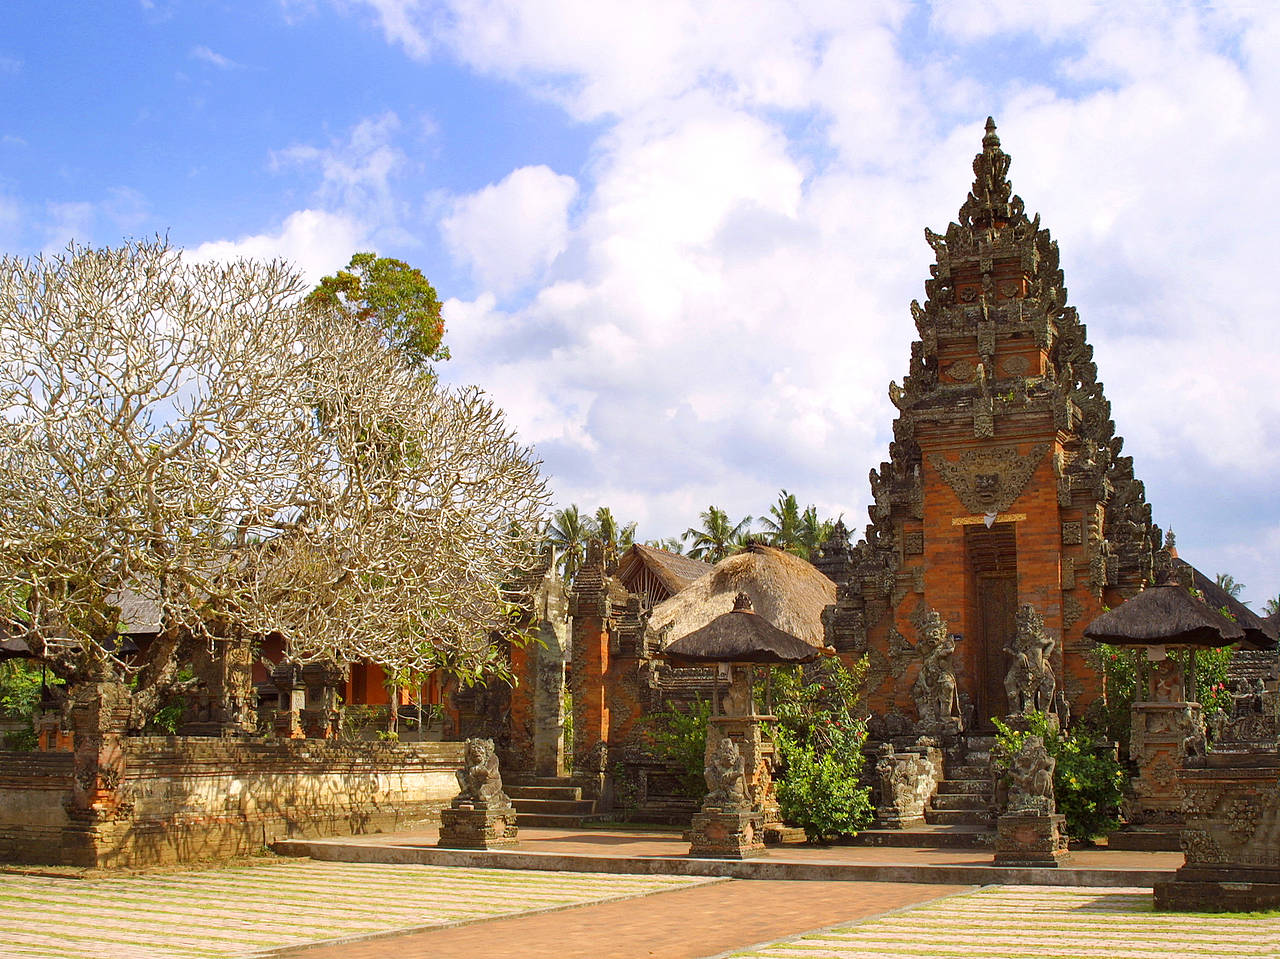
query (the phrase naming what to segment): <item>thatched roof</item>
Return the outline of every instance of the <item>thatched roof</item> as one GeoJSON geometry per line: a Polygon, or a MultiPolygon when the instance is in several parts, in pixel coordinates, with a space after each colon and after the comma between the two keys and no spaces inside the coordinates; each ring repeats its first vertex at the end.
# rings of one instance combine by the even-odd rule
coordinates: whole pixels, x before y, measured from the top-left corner
{"type": "Polygon", "coordinates": [[[666,632],[664,643],[668,644],[708,624],[718,616],[733,609],[735,595],[741,591],[748,595],[756,614],[779,629],[815,647],[824,646],[824,633],[821,617],[823,609],[836,601],[835,584],[804,559],[769,546],[754,544],[746,550],[727,558],[679,593],[655,606],[649,621],[650,629],[666,632]]]}
{"type": "Polygon", "coordinates": [[[15,636],[0,636],[0,660],[11,658],[30,658],[32,655],[29,647],[25,640],[15,636]]]}
{"type": "Polygon", "coordinates": [[[714,618],[710,623],[671,643],[664,652],[666,659],[686,663],[726,662],[776,664],[797,664],[811,662],[821,654],[817,648],[779,629],[752,611],[750,600],[745,593],[738,593],[735,602],[735,608],[714,618]]]}
{"type": "Polygon", "coordinates": [[[1085,636],[1096,641],[1117,645],[1190,645],[1218,647],[1245,640],[1244,630],[1207,603],[1195,598],[1186,587],[1179,585],[1162,585],[1147,588],[1115,608],[1094,619],[1084,630],[1085,636]]]}
{"type": "Polygon", "coordinates": [[[630,592],[641,592],[643,587],[642,581],[646,573],[660,583],[665,593],[659,601],[679,592],[712,570],[712,566],[700,560],[663,549],[635,543],[620,557],[616,576],[630,592]]]}
{"type": "Polygon", "coordinates": [[[1263,619],[1232,596],[1212,579],[1181,559],[1174,558],[1174,568],[1190,570],[1193,586],[1203,594],[1206,603],[1215,610],[1227,609],[1244,632],[1247,640],[1260,648],[1272,648],[1280,638],[1280,622],[1263,619]]]}

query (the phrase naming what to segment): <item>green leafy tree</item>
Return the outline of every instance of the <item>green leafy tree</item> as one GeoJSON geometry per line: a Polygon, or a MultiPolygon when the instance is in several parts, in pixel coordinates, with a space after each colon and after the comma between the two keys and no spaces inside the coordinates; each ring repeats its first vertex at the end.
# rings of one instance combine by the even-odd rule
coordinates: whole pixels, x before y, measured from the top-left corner
{"type": "Polygon", "coordinates": [[[680,775],[680,792],[690,798],[699,799],[707,792],[704,773],[707,729],[711,702],[698,698],[682,708],[670,702],[647,723],[649,740],[655,757],[671,763],[678,768],[680,775]]]}
{"type": "Polygon", "coordinates": [[[601,540],[606,560],[610,562],[616,562],[619,556],[627,550],[634,542],[637,523],[620,524],[608,506],[601,506],[596,510],[593,520],[590,524],[592,535],[601,540]]]}
{"type": "Polygon", "coordinates": [[[812,557],[821,544],[829,538],[834,526],[834,522],[830,520],[820,520],[816,506],[809,505],[801,515],[798,552],[807,559],[812,557]]]}
{"type": "Polygon", "coordinates": [[[1245,587],[1243,583],[1239,582],[1229,573],[1218,573],[1215,578],[1216,584],[1224,590],[1229,595],[1233,598],[1238,599],[1245,587]]]}
{"type": "Polygon", "coordinates": [[[791,552],[799,552],[802,544],[802,512],[794,495],[783,489],[779,495],[778,502],[770,507],[768,516],[761,519],[767,539],[772,546],[791,552]]]}
{"type": "Polygon", "coordinates": [[[440,303],[435,290],[420,271],[397,259],[377,256],[369,251],[353,254],[346,268],[333,275],[324,277],[306,299],[309,305],[339,310],[357,321],[377,328],[388,343],[399,351],[410,365],[416,368],[427,368],[431,362],[448,359],[448,348],[442,345],[444,329],[440,303]]]}
{"type": "Polygon", "coordinates": [[[1280,611],[1280,595],[1268,599],[1264,604],[1264,612],[1268,617],[1277,615],[1280,611]]]}
{"type": "Polygon", "coordinates": [[[575,503],[565,508],[555,511],[547,531],[547,539],[557,552],[557,566],[565,580],[571,580],[584,561],[587,541],[591,538],[592,530],[589,520],[583,516],[575,503]]]}
{"type": "Polygon", "coordinates": [[[688,555],[714,564],[719,562],[745,545],[745,539],[752,517],[747,516],[735,524],[730,520],[726,512],[713,505],[700,514],[701,528],[687,528],[681,539],[685,541],[693,540],[688,555]]]}

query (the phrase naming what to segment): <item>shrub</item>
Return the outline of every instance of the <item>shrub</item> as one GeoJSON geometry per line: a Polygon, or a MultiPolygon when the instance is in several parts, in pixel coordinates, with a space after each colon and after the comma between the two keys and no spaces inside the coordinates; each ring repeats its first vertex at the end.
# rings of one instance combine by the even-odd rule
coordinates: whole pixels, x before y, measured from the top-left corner
{"type": "Polygon", "coordinates": [[[1065,816],[1068,835],[1076,840],[1089,840],[1119,826],[1119,807],[1123,797],[1125,778],[1124,769],[1109,750],[1098,750],[1096,733],[1086,728],[1076,728],[1069,732],[1049,728],[1048,717],[1042,712],[1028,712],[1029,731],[1015,731],[997,719],[997,762],[1000,769],[1007,772],[1013,755],[1017,754],[1028,734],[1041,736],[1050,755],[1056,760],[1054,782],[1057,811],[1065,816]]]}
{"type": "Polygon", "coordinates": [[[655,715],[649,725],[649,736],[654,757],[673,764],[681,771],[681,793],[690,798],[699,799],[707,792],[704,774],[707,727],[710,714],[710,702],[699,698],[688,704],[687,708],[682,709],[668,702],[662,712],[655,715]]]}
{"type": "Polygon", "coordinates": [[[861,681],[866,668],[863,660],[851,671],[836,658],[824,659],[806,673],[798,668],[779,668],[773,673],[774,694],[779,724],[775,739],[781,764],[777,780],[777,794],[784,820],[803,828],[809,841],[827,841],[842,836],[853,836],[872,819],[870,788],[860,784],[866,728],[859,715],[861,681]]]}

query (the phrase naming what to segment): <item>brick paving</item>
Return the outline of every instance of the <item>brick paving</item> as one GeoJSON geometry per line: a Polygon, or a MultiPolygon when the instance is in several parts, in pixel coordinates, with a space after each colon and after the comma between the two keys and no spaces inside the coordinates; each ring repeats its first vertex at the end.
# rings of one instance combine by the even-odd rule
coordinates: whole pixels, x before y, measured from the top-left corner
{"type": "Polygon", "coordinates": [[[281,947],[577,905],[706,883],[702,879],[547,872],[521,872],[428,866],[269,860],[232,868],[80,878],[0,872],[0,957],[41,957],[45,959],[217,959],[253,955],[281,947]]]}

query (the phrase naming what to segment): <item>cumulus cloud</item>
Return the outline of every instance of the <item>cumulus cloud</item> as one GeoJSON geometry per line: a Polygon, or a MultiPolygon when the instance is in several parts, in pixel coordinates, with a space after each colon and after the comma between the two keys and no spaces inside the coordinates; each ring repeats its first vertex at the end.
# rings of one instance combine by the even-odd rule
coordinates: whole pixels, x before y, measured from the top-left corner
{"type": "MultiPolygon", "coordinates": [[[[1232,572],[1265,596],[1280,580],[1273,540],[1280,521],[1272,478],[1280,466],[1280,393],[1268,387],[1280,354],[1271,326],[1268,226],[1280,216],[1280,177],[1270,160],[1280,143],[1280,16],[1256,5],[1062,3],[1043,10],[1012,0],[871,3],[503,0],[366,0],[359,8],[412,58],[441,54],[559,105],[596,138],[582,171],[519,165],[502,180],[443,206],[439,225],[448,249],[473,272],[478,292],[445,305],[453,357],[443,375],[490,387],[546,461],[562,503],[608,504],[651,536],[678,534],[711,502],[736,515],[762,512],[782,485],[856,527],[864,522],[868,471],[886,456],[892,412],[884,387],[905,372],[914,331],[907,305],[921,294],[932,257],[920,231],[946,228],[967,192],[986,114],[993,113],[1013,162],[1013,185],[1059,240],[1071,300],[1086,321],[1117,421],[1162,524],[1178,529],[1185,556],[1232,572]]],[[[280,162],[316,163],[323,170],[325,206],[366,209],[370,222],[397,222],[393,179],[399,155],[376,118],[365,137],[280,154],[280,162]]]]}
{"type": "Polygon", "coordinates": [[[196,261],[226,261],[238,258],[268,259],[282,259],[294,264],[309,285],[347,264],[352,252],[368,245],[368,227],[345,215],[321,210],[305,209],[290,214],[277,232],[248,235],[237,239],[206,242],[188,251],[187,255],[196,261]]]}
{"type": "Polygon", "coordinates": [[[539,274],[565,250],[569,234],[569,209],[578,189],[574,179],[540,165],[516,169],[501,181],[454,201],[440,228],[453,256],[466,264],[481,283],[498,292],[509,292],[539,274]]]}

